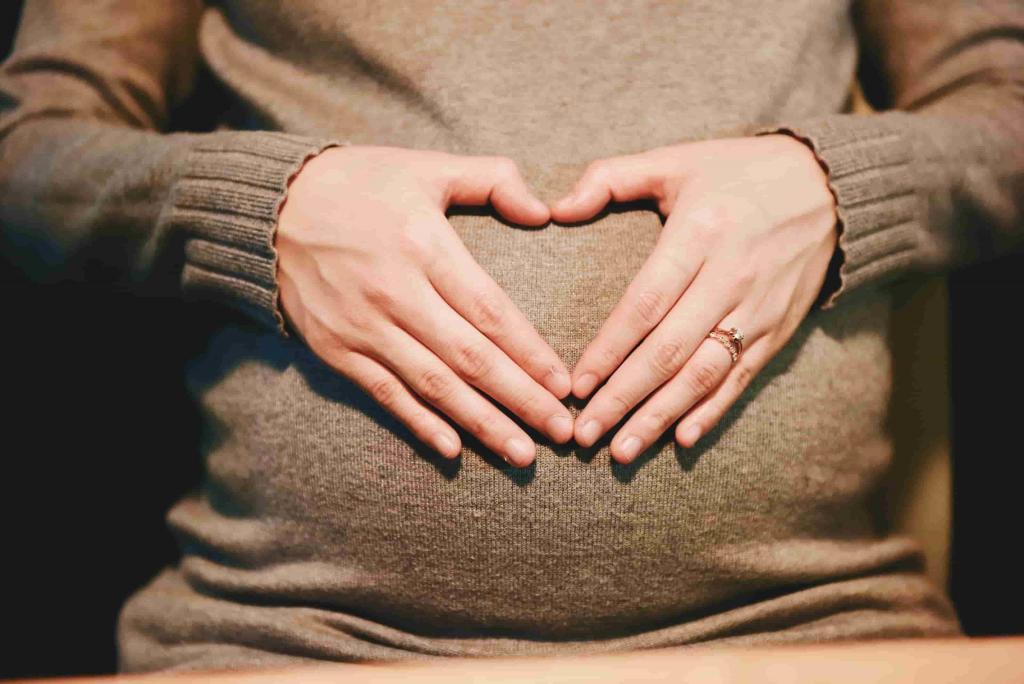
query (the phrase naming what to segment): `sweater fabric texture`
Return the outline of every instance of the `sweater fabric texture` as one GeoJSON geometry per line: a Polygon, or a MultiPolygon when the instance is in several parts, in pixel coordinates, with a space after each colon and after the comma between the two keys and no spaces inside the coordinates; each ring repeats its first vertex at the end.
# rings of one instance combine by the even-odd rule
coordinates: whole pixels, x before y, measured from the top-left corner
{"type": "MultiPolygon", "coordinates": [[[[275,666],[308,662],[604,652],[674,646],[738,645],[964,635],[951,602],[924,574],[920,543],[890,531],[876,495],[895,455],[885,424],[891,390],[890,282],[992,258],[1021,246],[1024,151],[1024,11],[1020,2],[753,0],[574,2],[231,0],[206,4],[193,0],[27,0],[11,57],[0,67],[0,224],[29,272],[86,279],[97,267],[148,296],[175,296],[222,305],[223,317],[184,371],[203,422],[202,457],[205,480],[167,512],[183,556],[131,596],[117,621],[119,668],[127,672],[275,666]],[[462,457],[449,462],[418,441],[361,389],[317,358],[286,325],[279,308],[273,231],[290,180],[306,160],[333,144],[385,145],[512,157],[542,201],[566,193],[591,160],[680,142],[770,132],[793,134],[816,151],[837,199],[840,239],[821,297],[796,332],[709,434],[690,450],[674,444],[671,429],[629,466],[612,462],[607,445],[617,425],[590,449],[538,440],[536,462],[515,469],[464,432],[462,457]],[[193,94],[203,64],[230,104],[214,130],[173,130],[169,115],[193,94]],[[872,114],[853,113],[849,96],[859,69],[871,79],[872,114]]],[[[525,228],[502,221],[492,209],[451,208],[450,221],[477,261],[501,285],[571,369],[652,249],[663,223],[652,205],[618,205],[581,224],[525,228]]],[[[574,416],[584,403],[568,398],[574,416]]]]}

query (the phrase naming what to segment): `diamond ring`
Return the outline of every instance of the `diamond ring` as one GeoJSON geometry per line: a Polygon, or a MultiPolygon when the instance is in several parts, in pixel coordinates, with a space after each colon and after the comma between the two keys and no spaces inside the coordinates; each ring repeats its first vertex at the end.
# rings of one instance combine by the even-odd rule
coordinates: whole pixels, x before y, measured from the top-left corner
{"type": "Polygon", "coordinates": [[[742,353],[744,335],[736,327],[732,327],[727,330],[720,328],[716,328],[708,334],[708,336],[721,342],[729,351],[733,364],[737,361],[739,354],[742,353]]]}

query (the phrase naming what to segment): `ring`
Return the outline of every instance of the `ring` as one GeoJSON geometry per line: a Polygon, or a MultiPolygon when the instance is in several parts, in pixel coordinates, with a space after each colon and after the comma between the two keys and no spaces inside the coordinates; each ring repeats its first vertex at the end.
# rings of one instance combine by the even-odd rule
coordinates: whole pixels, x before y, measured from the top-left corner
{"type": "Polygon", "coordinates": [[[727,330],[720,328],[716,328],[708,334],[708,337],[715,339],[725,345],[729,352],[733,363],[737,361],[739,354],[742,352],[744,336],[735,326],[727,330]]]}

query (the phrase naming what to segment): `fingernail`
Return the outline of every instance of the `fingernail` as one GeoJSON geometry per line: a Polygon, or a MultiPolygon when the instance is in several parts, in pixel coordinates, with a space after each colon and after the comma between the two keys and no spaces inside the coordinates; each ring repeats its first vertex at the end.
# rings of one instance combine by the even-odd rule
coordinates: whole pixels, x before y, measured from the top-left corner
{"type": "Polygon", "coordinates": [[[689,426],[683,431],[682,438],[685,443],[692,446],[695,441],[701,436],[701,430],[699,425],[694,424],[689,426]]]}
{"type": "Polygon", "coordinates": [[[453,457],[458,448],[455,442],[447,435],[443,433],[437,433],[434,438],[434,444],[444,455],[453,457]]]}
{"type": "Polygon", "coordinates": [[[589,419],[582,427],[580,433],[580,437],[582,440],[583,446],[591,446],[598,438],[601,431],[601,424],[595,419],[589,419]]]}
{"type": "Polygon", "coordinates": [[[507,456],[506,461],[514,465],[525,465],[528,460],[532,457],[532,450],[525,440],[518,438],[509,438],[504,445],[507,456]]]}
{"type": "Polygon", "coordinates": [[[574,393],[581,398],[587,396],[597,384],[597,375],[591,372],[587,372],[578,378],[574,386],[574,393]]]}
{"type": "Polygon", "coordinates": [[[624,440],[621,444],[620,452],[623,457],[628,460],[632,460],[639,453],[641,445],[641,441],[639,437],[632,435],[624,440]]]}
{"type": "Polygon", "coordinates": [[[573,418],[569,415],[553,415],[548,420],[546,424],[548,432],[553,438],[559,441],[563,441],[571,438],[573,431],[573,418]]]}

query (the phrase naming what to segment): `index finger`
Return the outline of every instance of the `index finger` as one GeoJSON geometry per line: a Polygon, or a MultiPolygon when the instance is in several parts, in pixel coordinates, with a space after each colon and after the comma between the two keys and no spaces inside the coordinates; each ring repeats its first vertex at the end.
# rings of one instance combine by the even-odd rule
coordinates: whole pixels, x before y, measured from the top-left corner
{"type": "Polygon", "coordinates": [[[446,220],[448,230],[442,250],[445,255],[443,266],[436,259],[427,267],[427,275],[440,295],[459,313],[490,339],[533,378],[560,399],[568,395],[571,388],[570,376],[564,363],[508,295],[478,263],[446,220]]]}
{"type": "Polygon", "coordinates": [[[636,346],[666,315],[692,281],[703,261],[703,251],[691,248],[685,243],[683,232],[677,228],[679,213],[673,213],[668,218],[655,247],[595,337],[587,346],[573,370],[573,392],[577,398],[585,398],[619,366],[636,346]]]}
{"type": "Polygon", "coordinates": [[[737,297],[722,292],[728,291],[729,278],[704,268],[656,330],[649,335],[614,373],[608,382],[587,404],[577,418],[576,442],[587,448],[597,441],[604,432],[619,421],[630,410],[680,370],[707,335],[739,301],[737,297]]]}

